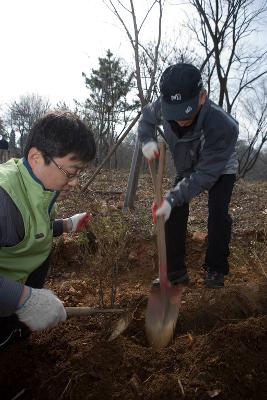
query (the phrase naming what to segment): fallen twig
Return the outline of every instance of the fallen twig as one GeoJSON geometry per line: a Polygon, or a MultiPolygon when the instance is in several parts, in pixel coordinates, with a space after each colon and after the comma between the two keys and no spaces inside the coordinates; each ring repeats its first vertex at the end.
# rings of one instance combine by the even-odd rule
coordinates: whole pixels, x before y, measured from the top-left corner
{"type": "Polygon", "coordinates": [[[26,390],[26,388],[23,388],[20,392],[15,395],[11,400],[16,400],[24,394],[26,390]]]}
{"type": "Polygon", "coordinates": [[[180,379],[178,377],[178,384],[181,391],[182,398],[183,397],[185,397],[185,394],[183,386],[180,379]]]}
{"type": "Polygon", "coordinates": [[[267,273],[266,273],[261,261],[259,257],[256,253],[256,252],[253,251],[253,254],[255,258],[256,258],[258,262],[257,264],[259,267],[262,273],[267,280],[267,273]]]}

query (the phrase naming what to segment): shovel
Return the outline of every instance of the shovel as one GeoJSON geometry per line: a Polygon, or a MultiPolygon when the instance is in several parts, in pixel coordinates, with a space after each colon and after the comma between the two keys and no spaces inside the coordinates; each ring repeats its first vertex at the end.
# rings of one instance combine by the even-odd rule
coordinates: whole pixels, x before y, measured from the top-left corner
{"type": "MultiPolygon", "coordinates": [[[[179,285],[171,285],[167,276],[167,263],[165,237],[164,217],[157,217],[157,240],[158,254],[159,270],[160,288],[152,287],[148,300],[145,322],[146,335],[151,346],[157,349],[164,348],[172,340],[177,320],[180,306],[183,287],[179,285]]],[[[160,146],[160,153],[158,173],[156,171],[155,161],[153,161],[149,164],[155,195],[155,201],[158,207],[160,207],[162,200],[162,184],[166,150],[165,144],[163,142],[160,146]]]]}

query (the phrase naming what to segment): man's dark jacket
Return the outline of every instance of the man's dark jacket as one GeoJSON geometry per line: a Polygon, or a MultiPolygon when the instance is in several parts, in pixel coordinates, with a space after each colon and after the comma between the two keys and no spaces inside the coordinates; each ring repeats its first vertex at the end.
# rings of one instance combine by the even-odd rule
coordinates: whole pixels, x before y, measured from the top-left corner
{"type": "Polygon", "coordinates": [[[179,128],[175,121],[167,121],[162,117],[161,108],[161,102],[160,98],[153,103],[148,104],[143,110],[138,126],[138,134],[140,141],[144,144],[152,140],[156,140],[156,127],[162,125],[164,131],[164,135],[167,142],[175,164],[177,175],[177,185],[167,194],[167,199],[170,203],[172,207],[176,205],[183,205],[202,192],[210,189],[222,174],[236,174],[238,167],[238,163],[236,151],[236,144],[239,130],[237,121],[229,114],[210,100],[206,100],[199,113],[196,121],[191,128],[181,129],[179,135],[179,129],[175,130],[175,125],[179,128]]]}

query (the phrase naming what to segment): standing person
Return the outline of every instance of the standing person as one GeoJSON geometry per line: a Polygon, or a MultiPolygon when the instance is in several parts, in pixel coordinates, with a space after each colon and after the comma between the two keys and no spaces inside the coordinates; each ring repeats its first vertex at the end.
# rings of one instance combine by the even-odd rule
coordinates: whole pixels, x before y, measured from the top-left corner
{"type": "Polygon", "coordinates": [[[60,192],[70,190],[78,184],[80,173],[95,156],[95,143],[92,133],[84,123],[72,113],[64,112],[54,112],[46,115],[38,120],[30,131],[22,159],[12,159],[0,166],[0,319],[0,348],[14,339],[21,337],[29,336],[31,331],[37,331],[54,326],[66,319],[66,312],[63,304],[52,291],[43,288],[49,265],[49,256],[52,246],[52,238],[66,232],[78,232],[83,228],[90,218],[87,213],[80,213],[65,219],[55,219],[55,212],[54,205],[60,192]]]}
{"type": "Polygon", "coordinates": [[[4,163],[4,162],[8,161],[9,155],[9,144],[7,140],[6,141],[6,137],[3,133],[0,142],[0,163],[4,163]]]}
{"type": "MultiPolygon", "coordinates": [[[[176,169],[176,177],[173,186],[164,198],[162,203],[156,212],[156,216],[164,216],[166,222],[165,227],[168,274],[169,279],[173,284],[189,282],[185,260],[185,243],[190,200],[204,191],[208,191],[208,244],[205,260],[205,267],[206,271],[204,285],[208,288],[220,288],[224,286],[224,276],[228,274],[229,268],[228,260],[232,221],[228,211],[230,201],[238,167],[237,155],[235,150],[238,134],[238,124],[236,120],[208,98],[202,82],[200,71],[191,64],[179,63],[169,67],[163,72],[160,82],[160,97],[154,102],[147,105],[143,110],[138,127],[139,138],[142,143],[142,150],[144,157],[150,161],[158,156],[158,147],[155,136],[156,126],[163,125],[164,132],[176,169]]],[[[160,280],[156,279],[153,285],[158,285],[160,280]]]]}

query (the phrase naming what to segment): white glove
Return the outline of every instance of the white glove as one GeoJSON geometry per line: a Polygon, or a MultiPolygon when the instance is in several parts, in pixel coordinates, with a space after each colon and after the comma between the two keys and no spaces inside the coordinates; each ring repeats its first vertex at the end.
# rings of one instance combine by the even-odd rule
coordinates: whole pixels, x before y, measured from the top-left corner
{"type": "Polygon", "coordinates": [[[92,219],[92,215],[85,212],[83,213],[76,214],[68,218],[68,222],[69,232],[79,232],[85,228],[87,223],[92,219]]]}
{"type": "Polygon", "coordinates": [[[145,144],[144,144],[142,148],[142,152],[145,158],[149,161],[151,161],[159,157],[159,150],[157,142],[153,141],[150,141],[145,144]]]}
{"type": "Polygon", "coordinates": [[[157,210],[156,213],[156,217],[158,217],[163,216],[165,221],[165,222],[169,219],[172,208],[170,204],[167,200],[164,199],[161,205],[157,210]]]}
{"type": "Polygon", "coordinates": [[[60,321],[65,321],[67,316],[65,309],[62,302],[57,298],[53,292],[47,289],[39,289],[29,288],[30,292],[29,296],[20,308],[17,309],[16,313],[20,321],[24,323],[33,331],[39,331],[49,327],[53,327],[57,325],[60,321]]]}

